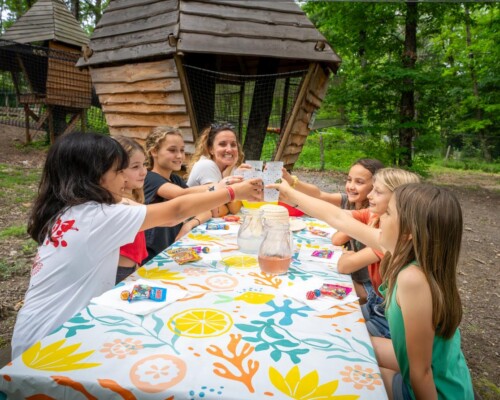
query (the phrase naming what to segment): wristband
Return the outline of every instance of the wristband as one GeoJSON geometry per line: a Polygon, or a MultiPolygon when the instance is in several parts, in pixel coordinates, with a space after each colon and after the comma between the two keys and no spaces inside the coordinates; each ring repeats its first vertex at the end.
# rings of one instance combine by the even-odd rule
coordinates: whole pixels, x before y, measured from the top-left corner
{"type": "Polygon", "coordinates": [[[292,184],[290,186],[294,189],[297,184],[299,180],[299,178],[295,175],[293,175],[291,176],[292,180],[292,184]]]}
{"type": "Polygon", "coordinates": [[[226,188],[228,192],[230,198],[230,202],[234,201],[235,199],[235,193],[233,188],[229,186],[226,187],[226,188]]]}

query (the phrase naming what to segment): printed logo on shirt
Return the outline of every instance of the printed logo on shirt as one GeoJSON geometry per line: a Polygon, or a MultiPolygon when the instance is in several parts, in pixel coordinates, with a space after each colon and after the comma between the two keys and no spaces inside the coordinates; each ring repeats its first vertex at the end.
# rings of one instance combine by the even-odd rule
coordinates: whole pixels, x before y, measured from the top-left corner
{"type": "Polygon", "coordinates": [[[47,239],[45,243],[47,245],[51,242],[56,248],[60,245],[63,247],[67,247],[68,243],[63,239],[64,234],[70,230],[74,230],[78,231],[79,228],[73,227],[75,220],[60,221],[62,219],[58,219],[54,225],[52,229],[52,235],[51,240],[47,239]]]}
{"type": "Polygon", "coordinates": [[[39,253],[37,253],[34,260],[31,270],[31,276],[35,276],[43,267],[43,263],[40,261],[40,257],[39,253]]]}

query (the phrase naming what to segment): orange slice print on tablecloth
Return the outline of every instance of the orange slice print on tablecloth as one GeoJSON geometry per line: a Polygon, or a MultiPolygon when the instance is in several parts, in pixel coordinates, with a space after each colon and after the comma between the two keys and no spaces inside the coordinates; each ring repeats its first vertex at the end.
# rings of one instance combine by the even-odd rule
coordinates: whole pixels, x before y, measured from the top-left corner
{"type": "Polygon", "coordinates": [[[147,357],[140,360],[133,365],[130,371],[130,378],[132,383],[139,389],[148,393],[156,393],[161,392],[177,384],[184,379],[186,372],[186,363],[181,359],[171,355],[160,354],[147,357]]]}

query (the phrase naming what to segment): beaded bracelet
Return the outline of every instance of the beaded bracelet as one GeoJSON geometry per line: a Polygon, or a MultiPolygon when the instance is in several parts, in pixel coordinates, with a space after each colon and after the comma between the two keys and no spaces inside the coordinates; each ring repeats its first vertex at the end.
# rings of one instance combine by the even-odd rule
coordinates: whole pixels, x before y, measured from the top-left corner
{"type": "Polygon", "coordinates": [[[234,190],[231,186],[227,186],[226,188],[230,197],[230,202],[234,201],[235,199],[235,194],[234,190]]]}
{"type": "Polygon", "coordinates": [[[290,186],[294,189],[297,184],[299,180],[299,178],[295,175],[293,175],[291,176],[292,180],[292,184],[290,186]]]}

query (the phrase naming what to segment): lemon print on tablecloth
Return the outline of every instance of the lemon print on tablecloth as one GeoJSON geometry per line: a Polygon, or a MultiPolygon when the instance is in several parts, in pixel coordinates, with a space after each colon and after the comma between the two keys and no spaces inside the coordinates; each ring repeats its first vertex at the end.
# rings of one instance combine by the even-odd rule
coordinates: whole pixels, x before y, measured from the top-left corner
{"type": "Polygon", "coordinates": [[[186,278],[180,274],[180,272],[168,270],[169,269],[161,269],[157,267],[149,269],[144,268],[146,267],[141,267],[136,271],[139,276],[146,279],[170,280],[181,280],[186,278]]]}
{"type": "Polygon", "coordinates": [[[264,293],[250,292],[246,292],[234,298],[234,300],[238,300],[243,301],[250,304],[264,304],[274,299],[276,295],[264,293]]]}
{"type": "Polygon", "coordinates": [[[248,255],[233,255],[222,258],[222,262],[229,267],[236,268],[252,268],[258,266],[258,261],[256,257],[248,255]]]}
{"type": "Polygon", "coordinates": [[[170,319],[167,323],[168,328],[174,333],[186,337],[199,338],[212,337],[221,335],[228,331],[233,326],[233,321],[230,315],[225,312],[219,310],[206,308],[197,308],[193,309],[189,309],[174,315],[170,319]]]}

